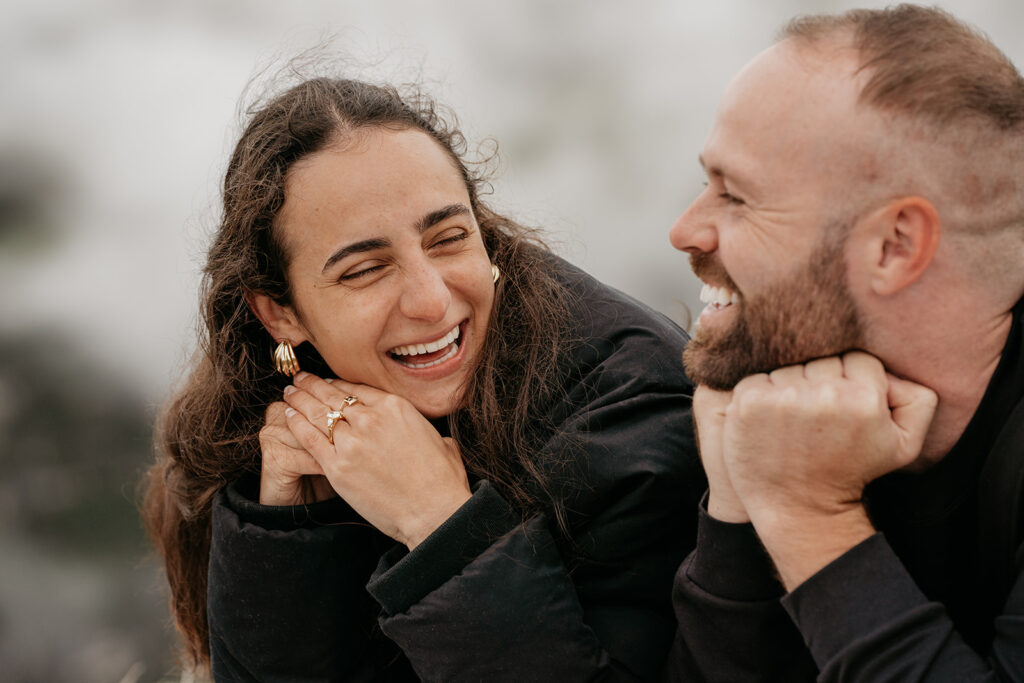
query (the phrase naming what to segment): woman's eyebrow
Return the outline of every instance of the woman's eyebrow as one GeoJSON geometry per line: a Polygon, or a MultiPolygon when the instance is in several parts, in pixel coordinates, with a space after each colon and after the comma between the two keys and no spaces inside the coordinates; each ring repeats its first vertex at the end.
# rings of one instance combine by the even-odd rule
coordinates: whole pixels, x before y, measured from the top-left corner
{"type": "Polygon", "coordinates": [[[344,258],[352,254],[370,251],[387,247],[391,245],[391,241],[385,238],[372,238],[350,244],[334,252],[327,260],[322,270],[322,275],[333,265],[344,258]]]}
{"type": "Polygon", "coordinates": [[[419,232],[423,232],[433,226],[453,216],[471,214],[470,209],[465,205],[460,203],[456,203],[428,213],[419,220],[416,226],[419,232]]]}

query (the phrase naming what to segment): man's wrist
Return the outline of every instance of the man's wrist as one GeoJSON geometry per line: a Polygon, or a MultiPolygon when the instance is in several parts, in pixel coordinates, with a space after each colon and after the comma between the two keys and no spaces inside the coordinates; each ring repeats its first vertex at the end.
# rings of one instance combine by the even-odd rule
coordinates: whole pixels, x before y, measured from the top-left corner
{"type": "Polygon", "coordinates": [[[750,510],[751,522],[774,563],[780,579],[788,592],[792,590],[840,556],[875,533],[864,506],[857,502],[832,511],[796,509],[788,506],[764,507],[750,510]]]}

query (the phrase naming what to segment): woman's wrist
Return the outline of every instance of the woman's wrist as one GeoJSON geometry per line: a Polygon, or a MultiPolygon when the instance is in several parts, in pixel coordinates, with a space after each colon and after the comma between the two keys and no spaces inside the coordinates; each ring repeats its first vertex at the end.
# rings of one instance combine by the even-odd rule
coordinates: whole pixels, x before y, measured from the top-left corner
{"type": "Polygon", "coordinates": [[[473,496],[468,488],[448,497],[442,502],[438,500],[438,505],[432,506],[430,512],[418,515],[417,518],[409,521],[402,533],[402,538],[398,539],[411,551],[438,528],[473,496]]]}
{"type": "Polygon", "coordinates": [[[283,481],[270,477],[264,473],[261,475],[258,501],[261,505],[274,506],[284,506],[307,505],[326,500],[336,495],[326,478],[322,476],[303,475],[283,481]]]}
{"type": "Polygon", "coordinates": [[[300,505],[304,503],[301,489],[298,485],[298,482],[294,482],[289,485],[274,482],[265,477],[261,477],[260,483],[258,500],[259,504],[269,506],[285,506],[300,505]]]}

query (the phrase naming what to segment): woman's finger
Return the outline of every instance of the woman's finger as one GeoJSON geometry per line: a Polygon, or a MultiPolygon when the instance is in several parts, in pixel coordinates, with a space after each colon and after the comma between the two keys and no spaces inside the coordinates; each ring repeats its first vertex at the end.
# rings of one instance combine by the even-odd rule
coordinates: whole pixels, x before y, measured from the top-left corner
{"type": "Polygon", "coordinates": [[[260,432],[260,440],[269,439],[297,449],[299,445],[288,428],[285,416],[286,403],[282,401],[277,401],[268,405],[265,415],[265,423],[260,432]]]}
{"type": "MultiPolygon", "coordinates": [[[[308,393],[328,407],[328,411],[339,411],[342,415],[345,422],[354,420],[358,423],[361,411],[368,407],[381,404],[390,395],[385,392],[365,385],[355,384],[338,380],[326,381],[308,373],[300,373],[296,376],[295,387],[308,393]]],[[[314,416],[307,414],[312,420],[314,416]]],[[[324,424],[326,430],[326,417],[324,424]]]]}
{"type": "Polygon", "coordinates": [[[354,395],[366,404],[372,404],[376,394],[382,393],[367,386],[335,380],[328,381],[306,372],[299,372],[294,379],[294,386],[301,388],[325,403],[331,405],[348,396],[354,395]]]}
{"type": "MultiPolygon", "coordinates": [[[[339,406],[332,406],[327,404],[301,388],[293,386],[285,387],[284,396],[285,402],[311,425],[318,430],[326,437],[329,431],[328,424],[329,420],[328,413],[339,408],[342,403],[339,399],[339,406]]],[[[335,432],[343,420],[334,419],[334,426],[335,432]]],[[[292,428],[292,421],[288,420],[288,426],[292,428]]]]}
{"type": "Polygon", "coordinates": [[[280,444],[269,453],[265,453],[263,459],[264,470],[270,468],[296,476],[303,475],[324,475],[323,470],[318,461],[308,452],[301,448],[293,448],[280,444]]]}
{"type": "MultiPolygon", "coordinates": [[[[325,481],[323,470],[315,458],[302,448],[291,448],[280,443],[272,443],[264,441],[262,445],[262,462],[260,476],[259,502],[264,505],[292,505],[304,502],[303,479],[312,475],[315,481],[325,481]]],[[[316,501],[329,496],[322,484],[314,484],[317,490],[316,501]]],[[[287,424],[280,428],[287,430],[287,424]]]]}
{"type": "Polygon", "coordinates": [[[265,412],[265,425],[277,425],[284,426],[286,422],[284,415],[284,410],[287,405],[280,401],[276,401],[269,404],[265,412]]]}
{"type": "MultiPolygon", "coordinates": [[[[333,446],[328,440],[326,433],[326,419],[322,428],[310,420],[302,413],[293,408],[285,411],[289,428],[295,436],[298,441],[311,457],[316,460],[321,468],[325,458],[329,457],[333,450],[333,446]]],[[[334,436],[336,440],[342,438],[339,433],[347,427],[340,419],[334,426],[334,436]]]]}
{"type": "Polygon", "coordinates": [[[284,414],[284,408],[282,408],[282,416],[280,424],[268,425],[263,428],[260,432],[260,439],[263,441],[279,443],[288,448],[297,449],[301,447],[288,427],[284,414]]]}

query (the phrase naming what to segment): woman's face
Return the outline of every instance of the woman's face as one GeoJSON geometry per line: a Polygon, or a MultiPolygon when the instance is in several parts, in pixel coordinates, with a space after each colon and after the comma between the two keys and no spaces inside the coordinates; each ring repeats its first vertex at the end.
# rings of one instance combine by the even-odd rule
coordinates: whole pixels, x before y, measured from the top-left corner
{"type": "Polygon", "coordinates": [[[294,306],[282,309],[294,322],[293,344],[309,340],[340,378],[373,386],[408,399],[425,417],[439,417],[453,412],[483,344],[494,299],[494,286],[490,264],[462,177],[438,143],[424,133],[413,130],[393,131],[370,129],[358,132],[344,147],[329,147],[296,163],[289,172],[278,227],[289,262],[287,273],[294,306]]]}

